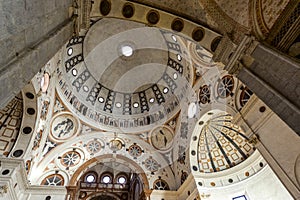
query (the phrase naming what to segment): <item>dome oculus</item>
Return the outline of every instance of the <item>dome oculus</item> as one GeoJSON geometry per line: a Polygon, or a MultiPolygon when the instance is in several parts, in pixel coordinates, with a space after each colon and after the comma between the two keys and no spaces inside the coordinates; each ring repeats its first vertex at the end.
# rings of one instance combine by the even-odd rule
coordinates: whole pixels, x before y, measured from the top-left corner
{"type": "Polygon", "coordinates": [[[125,45],[121,47],[121,52],[123,56],[128,57],[132,56],[133,54],[133,48],[132,47],[128,45],[125,45]]]}

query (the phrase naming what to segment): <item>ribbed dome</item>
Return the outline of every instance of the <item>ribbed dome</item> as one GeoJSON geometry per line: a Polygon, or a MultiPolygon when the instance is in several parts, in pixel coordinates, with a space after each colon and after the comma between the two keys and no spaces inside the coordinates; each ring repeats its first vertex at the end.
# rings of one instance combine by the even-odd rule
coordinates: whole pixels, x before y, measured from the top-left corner
{"type": "Polygon", "coordinates": [[[215,115],[211,113],[207,113],[211,116],[207,121],[200,121],[199,124],[202,128],[199,136],[198,147],[198,154],[199,168],[200,172],[208,173],[221,171],[233,167],[238,164],[245,160],[254,152],[254,148],[249,142],[247,138],[244,134],[240,127],[232,123],[232,116],[229,114],[223,112],[215,115]]]}

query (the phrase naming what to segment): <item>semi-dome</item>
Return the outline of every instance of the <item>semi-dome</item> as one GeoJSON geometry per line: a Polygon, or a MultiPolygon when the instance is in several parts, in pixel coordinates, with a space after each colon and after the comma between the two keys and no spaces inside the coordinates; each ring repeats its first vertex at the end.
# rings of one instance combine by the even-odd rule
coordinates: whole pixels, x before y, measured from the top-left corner
{"type": "Polygon", "coordinates": [[[193,139],[198,141],[197,154],[198,164],[198,168],[199,172],[208,173],[217,172],[225,170],[233,167],[244,161],[253,153],[255,149],[249,142],[247,137],[239,126],[235,125],[232,121],[232,116],[225,112],[208,112],[200,120],[196,131],[198,132],[198,137],[194,136],[193,139]]]}

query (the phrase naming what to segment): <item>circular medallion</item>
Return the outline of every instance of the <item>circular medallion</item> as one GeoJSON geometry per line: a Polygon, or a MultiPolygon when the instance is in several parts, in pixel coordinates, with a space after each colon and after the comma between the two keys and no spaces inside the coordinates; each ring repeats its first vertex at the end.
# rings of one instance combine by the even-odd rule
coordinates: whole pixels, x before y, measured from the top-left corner
{"type": "Polygon", "coordinates": [[[78,164],[80,161],[81,156],[80,155],[77,151],[69,151],[69,152],[64,153],[61,159],[61,164],[66,167],[72,167],[78,164]]]}
{"type": "Polygon", "coordinates": [[[51,125],[51,135],[54,139],[59,140],[66,140],[70,138],[76,134],[78,129],[78,122],[76,118],[74,117],[69,113],[61,113],[63,114],[56,115],[53,119],[51,125]]]}
{"type": "Polygon", "coordinates": [[[93,153],[94,154],[98,153],[101,149],[102,148],[102,144],[97,140],[96,139],[91,141],[90,141],[86,144],[86,148],[89,153],[93,153]]]}
{"type": "Polygon", "coordinates": [[[164,151],[169,149],[171,146],[173,142],[174,134],[172,129],[167,126],[159,126],[152,130],[150,137],[150,141],[153,147],[159,150],[160,150],[164,151]]]}
{"type": "Polygon", "coordinates": [[[109,144],[109,148],[113,151],[117,151],[121,149],[122,149],[123,145],[122,141],[118,139],[114,139],[112,140],[111,140],[109,144]]]}
{"type": "Polygon", "coordinates": [[[150,157],[144,161],[144,166],[145,164],[146,169],[152,172],[153,172],[157,171],[160,166],[156,160],[155,160],[151,157],[150,157]]]}
{"type": "Polygon", "coordinates": [[[135,144],[131,145],[128,149],[128,152],[131,156],[135,158],[139,156],[143,153],[143,149],[142,151],[141,147],[134,143],[135,144]]]}

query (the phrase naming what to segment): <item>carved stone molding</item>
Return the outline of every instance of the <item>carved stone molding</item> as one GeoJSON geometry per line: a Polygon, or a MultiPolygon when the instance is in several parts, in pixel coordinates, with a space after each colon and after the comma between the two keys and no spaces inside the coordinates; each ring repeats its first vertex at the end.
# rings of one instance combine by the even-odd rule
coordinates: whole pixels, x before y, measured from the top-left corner
{"type": "Polygon", "coordinates": [[[273,46],[280,50],[284,52],[287,51],[290,46],[299,35],[300,33],[300,2],[298,1],[291,1],[286,7],[271,29],[268,37],[266,41],[273,46]]]}
{"type": "Polygon", "coordinates": [[[219,26],[223,33],[225,33],[229,34],[234,42],[238,42],[242,40],[242,35],[249,32],[250,30],[246,27],[238,23],[224,12],[214,0],[199,0],[199,2],[204,8],[211,17],[219,26]]]}

